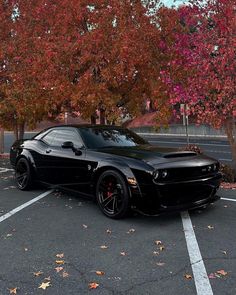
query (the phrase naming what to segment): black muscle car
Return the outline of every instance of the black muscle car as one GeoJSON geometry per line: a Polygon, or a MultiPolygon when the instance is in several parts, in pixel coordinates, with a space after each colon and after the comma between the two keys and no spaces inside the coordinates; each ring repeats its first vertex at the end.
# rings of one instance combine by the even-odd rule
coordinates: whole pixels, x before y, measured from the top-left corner
{"type": "Polygon", "coordinates": [[[216,195],[221,179],[218,161],[209,157],[191,152],[153,146],[130,130],[115,126],[87,125],[67,125],[49,128],[41,132],[29,140],[16,141],[11,148],[10,155],[11,164],[15,170],[15,177],[18,188],[22,190],[29,190],[37,181],[51,186],[76,191],[81,194],[96,198],[99,207],[106,216],[113,218],[123,218],[132,208],[147,214],[158,214],[170,211],[176,211],[204,207],[218,199],[216,195]]]}

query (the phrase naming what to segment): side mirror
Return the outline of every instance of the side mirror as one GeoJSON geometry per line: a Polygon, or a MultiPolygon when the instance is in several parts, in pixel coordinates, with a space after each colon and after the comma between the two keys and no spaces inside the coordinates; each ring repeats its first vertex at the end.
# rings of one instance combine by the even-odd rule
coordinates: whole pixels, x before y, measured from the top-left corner
{"type": "Polygon", "coordinates": [[[74,149],[74,145],[73,142],[69,141],[64,142],[61,146],[62,148],[67,149],[74,149]]]}
{"type": "Polygon", "coordinates": [[[82,155],[82,151],[79,149],[74,147],[74,146],[73,142],[69,141],[64,142],[61,146],[62,148],[67,149],[72,149],[72,150],[75,154],[75,155],[79,156],[82,155]]]}

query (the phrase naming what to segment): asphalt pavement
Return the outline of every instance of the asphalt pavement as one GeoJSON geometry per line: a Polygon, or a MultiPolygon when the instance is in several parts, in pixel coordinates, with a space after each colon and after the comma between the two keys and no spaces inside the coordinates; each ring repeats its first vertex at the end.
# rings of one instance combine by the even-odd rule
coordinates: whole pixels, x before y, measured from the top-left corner
{"type": "Polygon", "coordinates": [[[200,295],[219,294],[236,294],[236,259],[235,255],[236,233],[236,191],[220,189],[219,193],[223,199],[206,209],[183,213],[156,217],[147,217],[139,215],[134,215],[122,220],[111,220],[104,216],[99,210],[96,204],[79,196],[63,193],[59,191],[51,191],[47,188],[36,188],[31,191],[23,192],[16,188],[11,168],[7,159],[0,159],[0,166],[0,295],[6,295],[16,288],[16,294],[46,294],[55,295],[80,294],[143,295],[150,294],[183,295],[196,294],[200,295]],[[92,286],[97,289],[88,289],[92,286]]]}

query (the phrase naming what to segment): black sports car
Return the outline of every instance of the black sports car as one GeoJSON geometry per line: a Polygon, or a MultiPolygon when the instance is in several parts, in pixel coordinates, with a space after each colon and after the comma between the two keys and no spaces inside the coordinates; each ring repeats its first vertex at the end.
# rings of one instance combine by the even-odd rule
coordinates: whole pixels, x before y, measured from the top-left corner
{"type": "Polygon", "coordinates": [[[91,197],[95,197],[100,208],[105,215],[112,218],[123,218],[131,208],[147,214],[158,214],[169,211],[176,211],[204,207],[218,199],[216,195],[221,179],[218,161],[209,157],[191,152],[153,146],[130,130],[115,126],[87,125],[67,125],[49,128],[41,132],[29,140],[16,141],[11,148],[10,161],[15,170],[15,177],[18,188],[22,190],[28,190],[37,182],[48,184],[54,187],[59,187],[75,191],[91,197]]]}

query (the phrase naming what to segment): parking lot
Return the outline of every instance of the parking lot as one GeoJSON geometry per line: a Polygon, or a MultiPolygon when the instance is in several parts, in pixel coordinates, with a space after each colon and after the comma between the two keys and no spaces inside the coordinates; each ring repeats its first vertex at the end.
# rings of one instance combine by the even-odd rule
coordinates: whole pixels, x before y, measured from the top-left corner
{"type": "Polygon", "coordinates": [[[110,220],[102,214],[94,202],[72,195],[46,189],[37,189],[26,192],[19,191],[15,186],[13,178],[13,172],[10,168],[7,160],[0,160],[0,167],[0,295],[11,294],[50,294],[54,295],[81,294],[199,294],[236,294],[236,192],[232,190],[220,190],[219,194],[224,198],[204,210],[197,210],[193,212],[154,217],[148,217],[135,214],[123,220],[110,220]]]}

